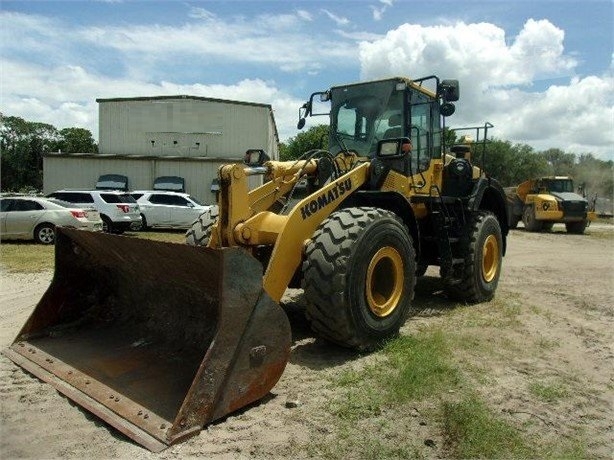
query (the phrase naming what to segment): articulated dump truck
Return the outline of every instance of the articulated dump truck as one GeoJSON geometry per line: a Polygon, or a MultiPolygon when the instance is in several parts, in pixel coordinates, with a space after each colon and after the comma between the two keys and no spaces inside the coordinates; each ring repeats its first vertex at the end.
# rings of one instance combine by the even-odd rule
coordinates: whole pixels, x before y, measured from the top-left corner
{"type": "Polygon", "coordinates": [[[306,316],[316,334],[339,345],[369,351],[397,334],[411,311],[416,280],[430,266],[439,266],[443,288],[451,299],[472,303],[489,300],[495,295],[506,245],[508,219],[504,191],[471,158],[487,138],[489,123],[475,128],[478,141],[447,147],[443,145],[445,117],[451,116],[459,96],[459,82],[431,76],[415,80],[397,78],[339,86],[312,95],[299,111],[299,130],[308,116],[330,116],[329,150],[312,150],[293,161],[270,161],[263,150],[248,150],[243,164],[221,166],[219,173],[220,190],[216,212],[203,214],[186,234],[186,245],[58,228],[54,280],[5,355],[147,449],[158,451],[195,435],[209,423],[263,398],[274,386],[284,371],[290,353],[291,333],[288,319],[279,303],[287,287],[302,287],[307,301],[306,316]],[[263,185],[249,190],[250,175],[264,175],[263,185]]]}
{"type": "Polygon", "coordinates": [[[590,223],[596,219],[596,213],[590,208],[588,200],[574,191],[574,186],[572,178],[567,176],[552,176],[527,180],[515,187],[505,187],[509,210],[509,228],[516,228],[521,219],[525,228],[529,232],[550,231],[555,223],[565,223],[567,233],[582,234],[590,223]]]}

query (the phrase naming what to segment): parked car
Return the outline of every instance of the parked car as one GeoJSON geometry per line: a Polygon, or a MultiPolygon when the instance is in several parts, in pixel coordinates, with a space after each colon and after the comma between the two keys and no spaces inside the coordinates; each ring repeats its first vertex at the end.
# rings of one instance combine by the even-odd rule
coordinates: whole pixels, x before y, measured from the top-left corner
{"type": "Polygon", "coordinates": [[[20,196],[0,197],[0,236],[1,240],[22,239],[33,239],[40,244],[53,244],[55,240],[55,227],[62,226],[92,231],[101,231],[103,224],[99,214],[95,209],[83,209],[58,200],[41,197],[20,196]]]}
{"type": "Polygon", "coordinates": [[[103,222],[103,230],[107,232],[120,234],[129,229],[133,225],[140,225],[141,219],[139,207],[133,197],[127,193],[119,191],[99,190],[88,191],[66,190],[60,190],[47,195],[51,198],[56,198],[73,204],[80,207],[93,207],[98,211],[103,222]]]}
{"type": "Polygon", "coordinates": [[[210,209],[210,206],[205,205],[193,197],[186,193],[159,190],[145,191],[131,191],[132,197],[136,199],[139,205],[142,219],[142,229],[146,229],[152,227],[158,227],[188,229],[192,224],[201,214],[210,209]]]}

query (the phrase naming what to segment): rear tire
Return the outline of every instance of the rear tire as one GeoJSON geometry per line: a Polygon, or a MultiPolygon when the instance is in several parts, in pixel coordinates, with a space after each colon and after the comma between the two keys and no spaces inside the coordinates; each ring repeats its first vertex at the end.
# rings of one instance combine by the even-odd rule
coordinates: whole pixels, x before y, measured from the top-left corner
{"type": "Polygon", "coordinates": [[[473,303],[478,303],[492,299],[496,290],[501,271],[503,242],[500,225],[493,213],[481,211],[474,214],[470,227],[466,235],[461,240],[461,253],[464,260],[463,264],[455,268],[451,274],[442,273],[445,291],[451,299],[473,303]]]}
{"type": "Polygon", "coordinates": [[[149,229],[146,218],[142,213],[141,215],[141,224],[139,229],[137,230],[141,231],[145,231],[149,230],[149,229]]]}
{"type": "Polygon", "coordinates": [[[306,256],[303,266],[303,286],[307,302],[306,316],[314,330],[323,337],[342,346],[363,350],[373,349],[388,339],[396,335],[408,316],[413,298],[416,279],[416,257],[411,237],[400,219],[394,213],[378,208],[363,207],[344,209],[333,213],[319,226],[306,248],[306,256]]]}
{"type": "Polygon", "coordinates": [[[48,223],[44,223],[37,226],[34,231],[34,238],[37,243],[46,245],[50,245],[55,243],[55,228],[53,224],[48,223]]]}
{"type": "Polygon", "coordinates": [[[186,244],[194,246],[207,246],[209,242],[214,224],[218,221],[219,210],[218,206],[212,206],[211,208],[200,215],[192,225],[190,229],[187,230],[185,236],[186,240],[186,244]]]}
{"type": "Polygon", "coordinates": [[[542,222],[536,219],[534,210],[533,206],[527,206],[524,210],[522,220],[526,230],[532,232],[539,232],[542,228],[542,222]]]}
{"type": "Polygon", "coordinates": [[[103,232],[109,233],[113,233],[113,225],[111,220],[105,215],[100,215],[101,219],[103,223],[103,232]]]}

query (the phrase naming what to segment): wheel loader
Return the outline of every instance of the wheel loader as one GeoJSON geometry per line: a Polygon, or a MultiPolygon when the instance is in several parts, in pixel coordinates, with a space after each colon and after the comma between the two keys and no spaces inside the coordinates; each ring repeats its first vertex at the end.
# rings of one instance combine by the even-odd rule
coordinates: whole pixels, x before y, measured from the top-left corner
{"type": "Polygon", "coordinates": [[[5,355],[144,447],[156,452],[195,435],[208,424],[263,398],[279,379],[290,356],[291,334],[288,319],[279,304],[287,287],[302,287],[307,303],[305,314],[316,334],[344,347],[370,351],[396,335],[411,311],[416,281],[430,266],[438,266],[445,292],[454,300],[469,303],[487,301],[495,295],[506,246],[508,219],[504,191],[473,159],[487,138],[488,123],[476,129],[478,140],[457,145],[444,146],[445,118],[453,114],[459,95],[459,82],[431,76],[419,79],[396,78],[339,86],[313,94],[299,110],[299,130],[308,117],[329,116],[329,148],[309,151],[295,161],[271,161],[263,150],[246,151],[244,163],[220,167],[218,206],[200,217],[186,234],[187,244],[175,244],[58,228],[53,282],[5,355]],[[263,185],[250,190],[247,183],[252,175],[263,175],[263,185]]]}

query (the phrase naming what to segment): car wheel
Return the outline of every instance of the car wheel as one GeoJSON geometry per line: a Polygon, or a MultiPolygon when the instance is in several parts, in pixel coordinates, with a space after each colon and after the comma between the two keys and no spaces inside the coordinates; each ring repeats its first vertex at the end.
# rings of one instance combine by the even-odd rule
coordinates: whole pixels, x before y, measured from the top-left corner
{"type": "Polygon", "coordinates": [[[138,230],[142,231],[146,231],[149,229],[146,218],[142,213],[141,216],[141,224],[139,229],[138,230]]]}
{"type": "Polygon", "coordinates": [[[113,231],[113,226],[111,221],[107,216],[103,215],[100,216],[103,223],[103,231],[108,233],[112,233],[113,231]]]}
{"type": "Polygon", "coordinates": [[[51,224],[45,223],[37,226],[34,231],[34,238],[37,243],[43,244],[47,245],[54,244],[55,240],[55,227],[51,224]]]}

